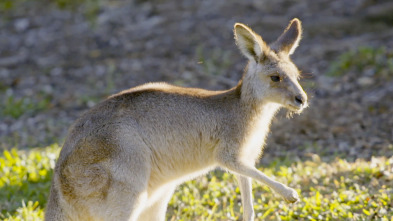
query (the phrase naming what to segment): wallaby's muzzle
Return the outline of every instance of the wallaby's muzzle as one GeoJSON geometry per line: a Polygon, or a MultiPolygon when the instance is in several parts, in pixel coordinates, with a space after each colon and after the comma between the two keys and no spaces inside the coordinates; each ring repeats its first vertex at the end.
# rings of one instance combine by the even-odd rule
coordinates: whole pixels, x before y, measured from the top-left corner
{"type": "Polygon", "coordinates": [[[301,111],[308,106],[307,97],[307,96],[304,92],[300,94],[295,96],[294,101],[295,106],[299,109],[299,113],[301,111]]]}

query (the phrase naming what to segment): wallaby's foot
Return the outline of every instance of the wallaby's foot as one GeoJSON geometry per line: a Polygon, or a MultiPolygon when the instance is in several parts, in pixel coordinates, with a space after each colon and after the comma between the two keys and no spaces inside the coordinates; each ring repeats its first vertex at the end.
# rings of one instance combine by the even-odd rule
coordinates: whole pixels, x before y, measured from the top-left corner
{"type": "Polygon", "coordinates": [[[294,203],[299,200],[299,196],[296,190],[295,190],[280,183],[274,190],[283,197],[286,202],[290,203],[294,203]]]}
{"type": "Polygon", "coordinates": [[[299,201],[299,196],[296,190],[292,189],[293,188],[286,187],[286,190],[284,191],[282,196],[286,202],[290,203],[294,203],[298,201],[299,201]]]}

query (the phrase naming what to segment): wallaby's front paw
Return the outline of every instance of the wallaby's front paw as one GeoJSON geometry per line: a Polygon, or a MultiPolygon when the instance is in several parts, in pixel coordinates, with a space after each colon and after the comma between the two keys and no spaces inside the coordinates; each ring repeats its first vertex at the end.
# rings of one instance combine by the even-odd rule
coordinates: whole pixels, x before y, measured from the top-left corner
{"type": "Polygon", "coordinates": [[[283,191],[283,195],[282,195],[285,201],[290,203],[294,203],[298,201],[299,200],[299,196],[296,190],[292,189],[293,188],[286,187],[284,193],[283,191]]]}
{"type": "Polygon", "coordinates": [[[293,203],[299,200],[299,196],[297,192],[293,189],[283,184],[279,183],[279,184],[275,186],[274,190],[282,196],[286,202],[293,203]]]}

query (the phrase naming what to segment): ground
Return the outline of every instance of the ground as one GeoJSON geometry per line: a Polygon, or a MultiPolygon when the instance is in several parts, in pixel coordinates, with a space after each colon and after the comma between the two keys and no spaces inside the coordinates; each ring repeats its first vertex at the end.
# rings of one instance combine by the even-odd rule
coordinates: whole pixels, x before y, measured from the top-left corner
{"type": "Polygon", "coordinates": [[[6,10],[0,5],[0,149],[16,147],[23,150],[63,142],[70,124],[86,110],[109,95],[146,82],[163,81],[182,86],[212,89],[226,89],[234,86],[240,78],[246,62],[234,44],[232,28],[235,22],[242,22],[250,26],[268,42],[273,42],[292,18],[297,17],[302,21],[304,32],[302,41],[292,58],[302,72],[303,77],[301,83],[310,97],[310,106],[301,114],[288,119],[283,110],[274,121],[260,166],[272,165],[277,159],[298,162],[310,160],[317,155],[323,163],[334,163],[337,158],[352,162],[363,160],[370,162],[373,157],[391,157],[393,153],[393,27],[393,2],[378,0],[267,1],[263,0],[171,1],[162,0],[150,1],[115,1],[103,0],[94,5],[95,14],[85,12],[93,6],[89,5],[75,10],[63,10],[43,0],[23,1],[16,7],[6,10]]]}

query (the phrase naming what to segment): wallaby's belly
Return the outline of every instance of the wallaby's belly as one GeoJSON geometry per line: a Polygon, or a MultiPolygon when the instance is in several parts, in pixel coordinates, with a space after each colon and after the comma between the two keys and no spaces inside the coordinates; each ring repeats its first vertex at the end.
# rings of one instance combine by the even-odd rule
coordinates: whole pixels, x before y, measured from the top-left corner
{"type": "Polygon", "coordinates": [[[206,153],[206,155],[191,147],[185,147],[183,150],[171,151],[172,148],[165,148],[152,154],[151,167],[151,172],[150,176],[149,185],[153,188],[170,183],[177,185],[186,181],[194,178],[204,174],[215,168],[217,166],[214,162],[212,155],[212,153],[206,153]]]}
{"type": "Polygon", "coordinates": [[[155,124],[152,116],[146,116],[138,120],[139,131],[150,151],[150,157],[151,167],[149,185],[152,189],[172,182],[176,185],[206,173],[217,166],[214,159],[214,151],[217,145],[222,145],[218,138],[217,133],[213,132],[212,127],[215,128],[214,120],[204,119],[202,123],[192,115],[177,113],[177,116],[163,116],[162,118],[171,119],[168,123],[162,124],[155,124]],[[153,124],[155,127],[148,126],[153,124]],[[204,123],[209,122],[209,124],[204,123]]]}
{"type": "Polygon", "coordinates": [[[191,173],[184,170],[180,170],[170,171],[170,173],[166,173],[167,177],[165,177],[165,173],[163,174],[158,174],[160,170],[159,168],[152,168],[152,172],[148,184],[148,200],[147,204],[152,204],[158,200],[161,200],[162,196],[166,194],[174,191],[177,186],[187,181],[195,178],[199,176],[203,175],[216,168],[216,165],[213,164],[198,168],[193,168],[191,173]]]}

